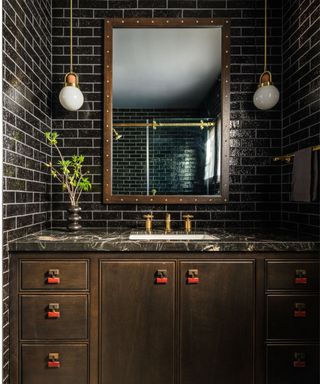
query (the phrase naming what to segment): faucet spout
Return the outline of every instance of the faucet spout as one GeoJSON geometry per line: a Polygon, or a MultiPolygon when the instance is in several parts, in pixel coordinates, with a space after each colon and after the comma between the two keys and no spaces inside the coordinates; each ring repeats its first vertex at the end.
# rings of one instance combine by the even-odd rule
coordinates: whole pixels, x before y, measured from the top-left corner
{"type": "Polygon", "coordinates": [[[171,216],[168,212],[166,215],[165,224],[165,233],[170,233],[171,231],[171,216]]]}
{"type": "Polygon", "coordinates": [[[148,234],[150,234],[152,230],[152,223],[153,215],[151,214],[146,214],[148,215],[144,215],[144,217],[146,220],[145,225],[145,229],[148,234]]]}
{"type": "Polygon", "coordinates": [[[184,215],[183,217],[185,221],[185,231],[187,234],[191,233],[192,224],[191,219],[194,217],[191,215],[184,215]]]}

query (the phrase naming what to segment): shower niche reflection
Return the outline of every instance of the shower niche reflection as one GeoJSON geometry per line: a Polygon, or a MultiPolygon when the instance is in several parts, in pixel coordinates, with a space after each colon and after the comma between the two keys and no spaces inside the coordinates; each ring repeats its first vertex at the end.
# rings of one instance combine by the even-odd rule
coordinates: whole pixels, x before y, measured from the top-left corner
{"type": "Polygon", "coordinates": [[[158,119],[139,124],[122,126],[122,123],[116,124],[116,132],[114,132],[113,151],[113,194],[138,195],[154,196],[159,195],[219,195],[220,191],[221,164],[220,160],[221,154],[221,118],[216,119],[176,118],[158,119]]]}
{"type": "Polygon", "coordinates": [[[184,20],[182,25],[181,19],[140,19],[138,24],[136,19],[107,19],[105,25],[105,66],[105,130],[104,199],[106,203],[112,202],[145,203],[219,203],[227,201],[228,192],[229,69],[228,24],[226,20],[184,20]]]}

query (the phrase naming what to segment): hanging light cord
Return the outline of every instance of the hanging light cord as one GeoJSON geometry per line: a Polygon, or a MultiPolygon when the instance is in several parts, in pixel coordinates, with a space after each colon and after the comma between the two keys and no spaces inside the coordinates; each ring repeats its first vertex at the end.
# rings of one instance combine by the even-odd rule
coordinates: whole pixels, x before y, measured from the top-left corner
{"type": "Polygon", "coordinates": [[[70,0],[70,72],[73,72],[73,20],[72,13],[73,7],[72,0],[70,0]]]}
{"type": "Polygon", "coordinates": [[[267,0],[265,0],[265,4],[264,21],[264,72],[268,71],[267,70],[267,0]]]}

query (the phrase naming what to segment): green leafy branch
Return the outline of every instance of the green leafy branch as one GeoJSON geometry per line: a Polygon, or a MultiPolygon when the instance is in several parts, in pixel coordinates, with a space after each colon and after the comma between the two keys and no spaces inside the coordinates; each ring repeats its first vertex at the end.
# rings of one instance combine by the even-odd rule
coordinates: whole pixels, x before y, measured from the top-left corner
{"type": "Polygon", "coordinates": [[[63,190],[67,191],[70,199],[71,205],[78,205],[79,200],[81,195],[83,191],[88,191],[92,189],[92,185],[87,175],[90,172],[83,172],[83,166],[85,158],[83,155],[73,155],[68,161],[64,158],[58,146],[58,140],[59,135],[55,132],[45,132],[45,136],[50,146],[56,149],[60,158],[56,166],[51,163],[44,163],[50,170],[52,177],[60,182],[62,186],[63,190]]]}

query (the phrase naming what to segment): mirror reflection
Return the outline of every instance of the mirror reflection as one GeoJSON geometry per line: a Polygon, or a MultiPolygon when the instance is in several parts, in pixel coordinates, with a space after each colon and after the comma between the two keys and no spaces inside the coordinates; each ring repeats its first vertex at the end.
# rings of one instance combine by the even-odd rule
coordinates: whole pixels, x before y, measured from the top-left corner
{"type": "Polygon", "coordinates": [[[112,195],[221,195],[220,185],[221,173],[221,140],[222,134],[221,109],[221,27],[185,28],[148,28],[113,28],[113,37],[112,81],[113,87],[112,184],[112,195]]]}
{"type": "Polygon", "coordinates": [[[116,170],[113,174],[113,194],[159,195],[175,195],[179,194],[192,195],[213,195],[219,193],[220,173],[220,151],[221,125],[219,120],[209,119],[202,120],[189,118],[181,119],[159,119],[151,122],[147,120],[144,126],[119,126],[114,132],[113,157],[113,165],[116,170]]]}

